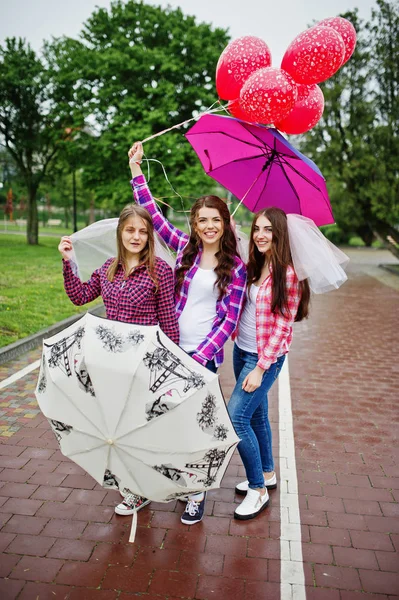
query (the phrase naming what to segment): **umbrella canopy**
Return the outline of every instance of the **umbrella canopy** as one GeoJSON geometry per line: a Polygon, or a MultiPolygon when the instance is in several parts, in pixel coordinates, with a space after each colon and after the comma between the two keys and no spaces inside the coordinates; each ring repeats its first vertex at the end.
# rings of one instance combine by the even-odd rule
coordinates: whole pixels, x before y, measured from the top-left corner
{"type": "Polygon", "coordinates": [[[61,451],[79,465],[104,487],[126,488],[149,499],[166,502],[177,497],[218,487],[238,441],[227,412],[217,376],[197,363],[162,333],[158,326],[140,326],[106,320],[88,314],[63,331],[44,341],[41,368],[35,393],[41,410],[49,420],[59,442],[61,451]]]}
{"type": "Polygon", "coordinates": [[[197,122],[185,135],[199,157],[206,173],[235,195],[254,213],[264,208],[276,205],[287,213],[295,213],[311,218],[318,226],[333,223],[334,219],[329,200],[325,180],[315,163],[298,151],[275,129],[248,123],[232,117],[206,114],[202,116],[197,122]]]}

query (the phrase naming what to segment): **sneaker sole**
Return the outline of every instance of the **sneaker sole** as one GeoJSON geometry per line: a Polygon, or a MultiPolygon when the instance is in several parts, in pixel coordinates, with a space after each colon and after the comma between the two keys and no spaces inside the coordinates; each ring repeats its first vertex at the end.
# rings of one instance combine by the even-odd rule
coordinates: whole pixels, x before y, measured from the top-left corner
{"type": "Polygon", "coordinates": [[[253,513],[249,515],[240,515],[235,512],[234,514],[234,518],[238,520],[249,520],[256,517],[258,515],[264,510],[267,508],[270,502],[270,498],[256,513],[253,513]]]}
{"type": "MultiPolygon", "coordinates": [[[[246,495],[247,491],[246,491],[239,489],[236,487],[235,489],[235,493],[239,495],[246,495]]],[[[275,484],[269,485],[265,485],[266,489],[268,490],[272,490],[277,488],[277,483],[275,484]]]]}
{"type": "Polygon", "coordinates": [[[200,519],[193,521],[183,520],[183,518],[181,518],[181,523],[189,525],[193,525],[197,523],[202,521],[203,517],[200,518],[200,519]]]}
{"type": "MultiPolygon", "coordinates": [[[[121,516],[128,516],[133,514],[135,510],[131,509],[127,509],[127,510],[122,509],[118,509],[118,506],[116,506],[114,510],[115,513],[121,516]]],[[[143,503],[141,506],[136,509],[137,512],[149,504],[150,504],[150,501],[143,503]]]]}

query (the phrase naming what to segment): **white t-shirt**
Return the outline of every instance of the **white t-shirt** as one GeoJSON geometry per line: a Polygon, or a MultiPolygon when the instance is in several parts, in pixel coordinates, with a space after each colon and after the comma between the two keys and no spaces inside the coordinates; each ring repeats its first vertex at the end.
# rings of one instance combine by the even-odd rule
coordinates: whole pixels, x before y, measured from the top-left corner
{"type": "Polygon", "coordinates": [[[213,287],[218,277],[213,269],[206,270],[198,268],[189,286],[188,297],[184,308],[178,320],[180,336],[180,346],[187,352],[193,352],[206,338],[212,329],[212,326],[216,316],[216,303],[219,293],[217,288],[213,287]]]}
{"type": "Polygon", "coordinates": [[[239,322],[238,333],[236,340],[236,343],[239,348],[247,352],[256,353],[258,352],[256,340],[256,300],[260,288],[253,283],[250,288],[250,299],[247,300],[239,322]]]}

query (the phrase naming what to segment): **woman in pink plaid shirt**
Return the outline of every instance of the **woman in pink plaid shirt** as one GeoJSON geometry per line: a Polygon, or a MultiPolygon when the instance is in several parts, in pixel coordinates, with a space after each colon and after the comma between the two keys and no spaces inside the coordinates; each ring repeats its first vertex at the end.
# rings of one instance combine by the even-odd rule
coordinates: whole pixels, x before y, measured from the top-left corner
{"type": "Polygon", "coordinates": [[[141,325],[159,325],[165,334],[177,344],[179,343],[179,333],[173,295],[174,283],[172,269],[166,262],[155,255],[155,246],[153,224],[148,211],[135,205],[128,205],[122,211],[119,218],[116,232],[117,250],[117,257],[108,259],[100,268],[94,271],[87,282],[82,282],[75,272],[73,261],[73,247],[71,237],[63,236],[58,247],[63,259],[64,288],[71,301],[76,305],[84,305],[102,296],[108,319],[141,325]]]}
{"type": "Polygon", "coordinates": [[[245,498],[235,511],[234,517],[243,520],[251,519],[267,507],[269,501],[268,490],[277,487],[272,450],[272,438],[268,415],[268,392],[278,376],[291,343],[293,323],[307,317],[310,293],[307,280],[299,282],[293,267],[290,248],[286,213],[277,208],[268,208],[257,213],[254,218],[250,235],[246,303],[240,319],[234,348],[233,365],[237,382],[228,406],[228,410],[237,434],[241,439],[238,449],[246,470],[248,480],[236,485],[237,494],[246,494],[245,498]]]}
{"type": "MultiPolygon", "coordinates": [[[[129,163],[132,175],[132,185],[135,201],[150,212],[156,230],[168,246],[177,253],[175,276],[175,299],[180,335],[180,346],[198,362],[214,372],[222,364],[224,356],[223,346],[235,330],[245,295],[246,273],[245,266],[238,254],[236,239],[231,226],[229,210],[225,202],[216,196],[203,196],[193,204],[190,215],[191,231],[189,235],[173,226],[162,214],[155,202],[140,168],[143,152],[142,143],[136,142],[129,151],[129,163]]],[[[186,507],[181,519],[184,524],[194,524],[202,520],[205,506],[205,493],[189,496],[186,507]]]]}

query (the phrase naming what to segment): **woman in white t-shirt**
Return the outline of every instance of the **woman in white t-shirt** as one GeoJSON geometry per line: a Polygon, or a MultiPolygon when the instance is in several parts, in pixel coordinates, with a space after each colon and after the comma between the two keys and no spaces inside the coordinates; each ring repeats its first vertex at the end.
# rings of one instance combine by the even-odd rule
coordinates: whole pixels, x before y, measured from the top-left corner
{"type": "MultiPolygon", "coordinates": [[[[246,268],[238,254],[236,238],[232,229],[227,204],[217,196],[212,195],[200,197],[193,205],[190,214],[191,231],[189,235],[173,226],[163,215],[154,200],[140,168],[143,152],[142,143],[136,142],[129,151],[129,163],[132,175],[131,183],[135,201],[147,209],[151,215],[155,230],[169,247],[177,253],[175,275],[175,303],[179,326],[180,346],[198,362],[214,372],[222,364],[224,357],[223,346],[235,330],[245,294],[246,268]]],[[[205,493],[189,497],[185,511],[181,519],[184,524],[193,524],[202,520],[205,504],[205,493]]],[[[124,514],[132,514],[128,505],[124,514]]]]}

